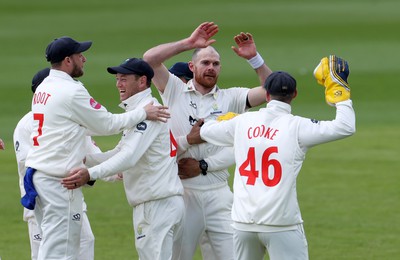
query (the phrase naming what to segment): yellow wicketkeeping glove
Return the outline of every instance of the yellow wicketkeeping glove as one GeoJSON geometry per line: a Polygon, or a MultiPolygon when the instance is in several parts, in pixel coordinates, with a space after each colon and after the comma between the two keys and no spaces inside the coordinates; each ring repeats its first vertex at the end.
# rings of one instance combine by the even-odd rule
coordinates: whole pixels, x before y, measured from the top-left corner
{"type": "Polygon", "coordinates": [[[237,116],[238,114],[231,112],[229,112],[223,115],[218,116],[216,120],[219,121],[229,120],[237,116]]]}
{"type": "Polygon", "coordinates": [[[347,61],[344,60],[334,55],[330,55],[329,57],[324,57],[315,69],[313,74],[319,84],[325,86],[325,97],[326,101],[329,105],[334,106],[338,102],[350,99],[350,89],[348,84],[347,79],[349,75],[349,67],[347,61]]]}

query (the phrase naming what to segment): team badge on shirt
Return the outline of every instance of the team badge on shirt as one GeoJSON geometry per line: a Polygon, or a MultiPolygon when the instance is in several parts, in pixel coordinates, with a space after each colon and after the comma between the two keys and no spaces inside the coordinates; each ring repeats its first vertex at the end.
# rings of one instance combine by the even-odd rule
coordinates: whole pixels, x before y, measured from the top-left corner
{"type": "Polygon", "coordinates": [[[217,103],[214,103],[212,106],[213,111],[210,112],[210,115],[219,114],[223,113],[222,112],[222,110],[220,110],[217,103]]]}
{"type": "Polygon", "coordinates": [[[141,123],[137,124],[136,129],[140,131],[145,131],[147,128],[147,124],[144,122],[139,122],[141,123]]]}
{"type": "Polygon", "coordinates": [[[95,109],[100,109],[101,108],[101,104],[96,101],[92,98],[91,97],[90,102],[91,107],[93,107],[95,109]]]}

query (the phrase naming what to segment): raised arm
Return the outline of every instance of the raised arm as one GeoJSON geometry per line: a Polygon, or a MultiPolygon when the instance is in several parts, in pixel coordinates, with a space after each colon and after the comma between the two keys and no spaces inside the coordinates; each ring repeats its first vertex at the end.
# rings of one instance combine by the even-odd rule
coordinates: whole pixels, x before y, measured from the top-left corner
{"type": "Polygon", "coordinates": [[[257,50],[252,34],[242,32],[235,36],[234,39],[237,46],[231,46],[232,50],[239,56],[247,60],[252,67],[256,72],[259,78],[260,86],[254,88],[249,91],[248,96],[248,101],[251,107],[254,107],[265,103],[266,99],[266,93],[263,85],[266,79],[273,71],[265,64],[263,59],[257,50]]]}
{"type": "Polygon", "coordinates": [[[218,26],[212,22],[204,22],[195,29],[190,36],[181,40],[174,42],[162,44],[152,48],[145,52],[143,56],[143,59],[150,64],[154,71],[154,76],[152,80],[154,84],[160,92],[163,92],[168,81],[169,75],[168,70],[163,63],[170,58],[182,52],[197,48],[202,48],[206,47],[210,45],[216,41],[215,39],[211,39],[218,31],[218,26]]]}

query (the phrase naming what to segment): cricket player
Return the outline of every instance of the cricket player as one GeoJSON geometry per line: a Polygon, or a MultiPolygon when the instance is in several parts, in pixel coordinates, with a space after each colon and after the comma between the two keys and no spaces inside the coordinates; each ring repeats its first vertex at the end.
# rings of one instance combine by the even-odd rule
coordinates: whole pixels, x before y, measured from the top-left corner
{"type": "MultiPolygon", "coordinates": [[[[85,160],[101,163],[88,169],[80,168],[71,171],[71,176],[63,180],[64,188],[75,189],[75,182],[81,185],[89,180],[94,180],[117,173],[122,171],[125,191],[128,202],[134,208],[133,223],[135,234],[135,245],[141,260],[163,260],[172,259],[173,244],[181,246],[182,228],[182,223],[184,216],[183,186],[178,176],[178,169],[175,150],[171,149],[170,132],[168,125],[158,122],[144,120],[133,127],[124,131],[120,142],[114,149],[103,154],[88,155],[85,160]]],[[[158,103],[151,93],[151,80],[154,74],[152,68],[142,59],[130,58],[118,66],[107,68],[108,72],[116,75],[117,86],[121,102],[120,107],[128,111],[142,107],[151,102],[158,103]]]]}
{"type": "MultiPolygon", "coordinates": [[[[161,94],[164,104],[169,106],[171,114],[171,130],[178,146],[178,155],[179,172],[185,191],[184,195],[186,210],[186,215],[182,246],[182,251],[177,253],[180,259],[186,260],[192,259],[201,236],[205,232],[218,259],[225,260],[233,258],[233,231],[231,226],[232,222],[230,215],[232,202],[232,193],[227,181],[229,176],[228,167],[233,163],[232,156],[224,160],[213,160],[215,155],[225,148],[206,143],[201,143],[191,138],[190,133],[192,126],[199,126],[202,119],[209,120],[231,111],[238,113],[244,113],[250,107],[259,105],[265,102],[265,91],[262,86],[251,89],[245,88],[239,88],[221,89],[216,85],[221,67],[220,57],[218,52],[210,45],[216,41],[213,37],[218,31],[218,26],[212,22],[205,22],[198,26],[189,37],[178,41],[159,45],[146,51],[143,58],[151,65],[155,73],[153,82],[161,94]],[[168,59],[187,50],[195,50],[188,66],[193,73],[193,79],[185,84],[177,77],[168,71],[163,63],[168,59]],[[181,172],[186,168],[185,173],[181,172]]],[[[257,73],[262,83],[271,72],[257,51],[251,33],[241,33],[234,37],[237,47],[231,47],[237,55],[248,60],[257,73]]]]}
{"type": "Polygon", "coordinates": [[[193,78],[193,72],[191,71],[187,62],[178,62],[174,64],[169,68],[169,72],[180,78],[184,83],[186,83],[193,78]]]}
{"type": "Polygon", "coordinates": [[[296,83],[295,79],[287,73],[279,71],[272,73],[267,79],[265,83],[267,107],[255,112],[250,112],[237,116],[230,120],[221,122],[213,121],[206,122],[200,129],[201,137],[208,142],[218,145],[235,147],[235,158],[236,164],[233,189],[234,199],[232,214],[234,233],[234,258],[238,260],[246,259],[263,260],[266,249],[271,260],[293,259],[303,260],[308,259],[308,248],[296,192],[296,180],[308,149],[316,145],[348,137],[355,133],[355,115],[350,98],[350,91],[347,81],[349,70],[347,62],[336,56],[332,55],[321,60],[314,73],[319,83],[325,86],[326,102],[336,107],[336,118],[331,121],[320,121],[292,115],[291,110],[291,103],[297,94],[296,83]]]}
{"type": "MultiPolygon", "coordinates": [[[[169,72],[180,78],[185,84],[193,78],[193,72],[191,71],[187,62],[176,62],[170,69],[169,67],[169,72]]],[[[218,259],[216,254],[213,249],[206,233],[204,231],[201,235],[199,243],[203,259],[212,260],[218,259]]],[[[230,148],[227,148],[218,153],[218,155],[214,155],[212,159],[219,162],[221,160],[229,162],[229,161],[234,165],[233,149],[227,150],[230,148]],[[223,158],[218,157],[223,155],[223,158]]],[[[185,162],[190,160],[188,158],[179,161],[181,162],[178,165],[178,173],[180,172],[179,176],[183,178],[188,178],[192,172],[196,172],[192,168],[188,167],[190,164],[185,162]]],[[[177,143],[178,147],[178,151],[181,153],[185,152],[186,148],[183,147],[178,141],[183,139],[179,138],[176,138],[177,143]]],[[[207,159],[208,165],[212,165],[209,159],[207,159]]],[[[197,166],[195,161],[193,166],[197,166]]],[[[198,123],[203,123],[203,121],[199,121],[198,123]]]]}
{"type": "MultiPolygon", "coordinates": [[[[18,123],[14,131],[13,138],[19,176],[19,184],[21,193],[21,197],[25,195],[25,191],[23,182],[26,171],[25,164],[27,154],[29,149],[33,146],[33,142],[30,137],[32,131],[33,117],[32,112],[28,112],[18,123]]],[[[83,201],[83,212],[82,227],[80,241],[80,246],[78,260],[89,260],[94,259],[94,236],[87,215],[86,216],[87,208],[86,203],[83,201]]],[[[37,258],[40,242],[42,237],[41,232],[34,215],[34,211],[24,208],[23,219],[28,224],[28,228],[31,251],[31,256],[32,260],[36,260],[37,258]]],[[[45,68],[36,73],[32,79],[31,91],[34,93],[39,84],[49,75],[50,68],[45,68]]],[[[98,153],[102,151],[95,145],[90,136],[86,137],[86,153],[98,153]]],[[[116,176],[112,176],[106,181],[114,181],[120,178],[117,174],[116,176]]]]}
{"type": "Polygon", "coordinates": [[[75,184],[79,188],[72,191],[65,188],[60,184],[62,179],[67,176],[70,170],[76,167],[82,167],[86,152],[85,141],[88,129],[98,135],[108,135],[117,133],[126,128],[132,127],[146,118],[165,121],[169,116],[164,107],[148,105],[145,109],[141,108],[122,114],[111,114],[100,104],[93,99],[81,82],[75,79],[83,75],[86,58],[82,53],[90,48],[92,42],[78,42],[69,37],[60,37],[51,42],[46,49],[46,58],[51,64],[51,69],[49,75],[37,88],[32,100],[33,130],[30,138],[33,142],[33,147],[28,152],[25,165],[27,169],[24,179],[24,186],[26,193],[21,202],[25,207],[34,211],[36,219],[42,231],[42,240],[40,244],[38,255],[38,260],[61,259],[77,259],[79,252],[81,230],[83,215],[83,199],[81,185],[75,184]]]}

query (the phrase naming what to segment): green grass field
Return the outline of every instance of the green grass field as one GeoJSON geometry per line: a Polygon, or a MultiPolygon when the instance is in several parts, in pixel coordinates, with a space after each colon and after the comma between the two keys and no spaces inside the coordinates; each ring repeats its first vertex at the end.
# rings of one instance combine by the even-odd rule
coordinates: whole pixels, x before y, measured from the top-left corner
{"type": "MultiPolygon", "coordinates": [[[[111,111],[122,112],[117,106],[119,98],[115,88],[115,78],[106,72],[106,67],[117,65],[127,57],[140,57],[149,48],[161,43],[177,40],[187,36],[203,21],[215,21],[220,27],[215,46],[221,54],[222,72],[218,82],[221,87],[240,86],[251,87],[256,85],[258,79],[245,60],[237,58],[229,46],[234,45],[233,36],[241,31],[253,33],[259,51],[272,69],[287,71],[297,78],[299,95],[293,105],[293,114],[320,119],[333,119],[335,110],[325,104],[323,90],[313,79],[312,71],[324,55],[335,54],[349,60],[351,73],[349,78],[357,120],[357,133],[350,138],[316,147],[309,151],[298,181],[298,195],[305,225],[311,259],[400,259],[400,176],[400,122],[398,98],[400,91],[397,87],[400,70],[400,33],[400,2],[396,0],[340,0],[336,1],[314,0],[285,0],[281,1],[259,0],[240,1],[228,0],[194,2],[181,0],[144,2],[124,0],[106,1],[85,0],[55,1],[46,0],[26,1],[0,1],[0,137],[6,142],[6,151],[0,151],[0,259],[5,260],[30,259],[27,225],[22,220],[22,207],[19,202],[18,176],[12,142],[12,133],[17,122],[30,108],[31,95],[30,84],[32,76],[40,69],[49,66],[44,57],[45,46],[54,38],[67,35],[81,41],[93,40],[93,46],[86,54],[87,60],[85,74],[81,79],[91,94],[111,111]]],[[[84,191],[91,223],[96,239],[96,260],[137,259],[132,230],[132,211],[126,200],[122,184],[98,182],[95,187],[84,191]]],[[[118,136],[95,138],[102,150],[110,149],[118,142],[118,136]]],[[[170,65],[179,60],[190,60],[190,53],[184,53],[166,63],[170,65]]],[[[198,251],[194,259],[202,259],[198,251]]]]}

